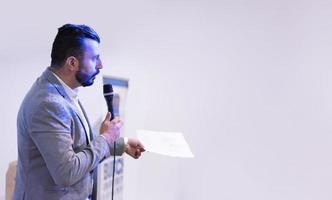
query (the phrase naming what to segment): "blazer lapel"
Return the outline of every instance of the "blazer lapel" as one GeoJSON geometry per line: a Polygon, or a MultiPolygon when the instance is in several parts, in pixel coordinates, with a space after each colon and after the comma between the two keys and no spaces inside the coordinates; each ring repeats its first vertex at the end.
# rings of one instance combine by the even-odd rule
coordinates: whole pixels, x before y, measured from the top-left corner
{"type": "Polygon", "coordinates": [[[83,128],[85,133],[86,139],[86,143],[89,144],[92,139],[91,136],[91,132],[90,125],[86,116],[86,115],[83,110],[81,106],[80,104],[80,106],[82,110],[83,114],[83,116],[81,116],[80,111],[79,113],[78,108],[74,105],[73,105],[74,103],[72,102],[71,106],[75,112],[78,117],[83,128]],[[87,135],[88,134],[85,126],[83,120],[85,119],[83,119],[84,117],[87,122],[88,126],[88,127],[90,131],[90,141],[87,135]]]}
{"type": "Polygon", "coordinates": [[[87,115],[80,101],[78,101],[80,107],[87,122],[89,130],[90,135],[88,136],[90,136],[90,140],[93,140],[93,136],[94,138],[90,123],[88,119],[87,115]]]}
{"type": "Polygon", "coordinates": [[[54,75],[49,66],[44,72],[42,76],[43,77],[44,77],[54,86],[61,96],[67,100],[70,105],[70,106],[75,112],[83,128],[85,133],[86,139],[87,144],[89,144],[89,139],[88,139],[86,127],[84,126],[83,119],[81,118],[85,117],[86,121],[87,121],[88,127],[90,131],[90,140],[92,140],[91,134],[92,135],[91,127],[85,112],[79,101],[79,104],[81,109],[83,113],[83,115],[82,117],[76,105],[75,104],[65,91],[64,87],[62,85],[59,81],[54,75]]]}

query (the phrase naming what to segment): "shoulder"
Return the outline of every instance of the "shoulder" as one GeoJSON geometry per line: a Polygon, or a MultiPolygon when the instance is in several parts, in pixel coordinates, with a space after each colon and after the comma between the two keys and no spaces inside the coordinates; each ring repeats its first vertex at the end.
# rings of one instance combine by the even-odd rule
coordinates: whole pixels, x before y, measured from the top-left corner
{"type": "Polygon", "coordinates": [[[33,115],[37,114],[41,112],[45,112],[49,113],[52,112],[56,114],[57,113],[61,113],[63,114],[68,113],[68,109],[69,105],[68,100],[62,95],[59,92],[54,84],[44,80],[37,80],[28,93],[23,101],[22,105],[23,109],[29,112],[33,115]]]}

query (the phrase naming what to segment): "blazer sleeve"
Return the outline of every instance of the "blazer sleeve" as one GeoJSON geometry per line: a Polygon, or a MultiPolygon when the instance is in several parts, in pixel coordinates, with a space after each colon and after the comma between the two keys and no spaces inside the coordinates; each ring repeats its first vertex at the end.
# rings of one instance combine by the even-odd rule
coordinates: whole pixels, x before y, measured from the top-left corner
{"type": "Polygon", "coordinates": [[[108,157],[112,155],[121,156],[124,152],[125,149],[124,138],[121,137],[116,140],[115,143],[115,149],[114,146],[114,142],[112,143],[108,143],[106,139],[103,136],[99,135],[94,137],[93,141],[91,141],[91,146],[94,147],[98,147],[100,142],[106,142],[108,144],[109,148],[107,152],[105,157],[108,157]]]}
{"type": "Polygon", "coordinates": [[[62,102],[55,99],[49,99],[42,102],[40,106],[34,112],[30,119],[29,131],[32,139],[33,140],[42,156],[51,175],[56,184],[64,186],[70,186],[74,184],[94,169],[102,159],[110,155],[110,146],[105,139],[98,137],[93,140],[91,144],[81,151],[75,153],[72,146],[73,142],[71,135],[71,126],[74,124],[71,112],[64,106],[62,102]]]}

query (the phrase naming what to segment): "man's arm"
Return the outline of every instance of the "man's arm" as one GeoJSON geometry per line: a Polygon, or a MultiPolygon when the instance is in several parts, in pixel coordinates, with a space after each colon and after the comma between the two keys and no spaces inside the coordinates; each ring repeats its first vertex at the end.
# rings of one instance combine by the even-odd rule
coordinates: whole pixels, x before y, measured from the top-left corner
{"type": "MultiPolygon", "coordinates": [[[[57,101],[46,101],[41,104],[39,109],[33,115],[30,122],[30,133],[33,140],[46,163],[48,169],[56,184],[66,186],[71,186],[92,171],[104,157],[110,155],[110,147],[108,141],[101,137],[101,136],[94,139],[91,145],[79,152],[75,153],[73,149],[73,141],[71,135],[71,127],[73,124],[72,115],[66,107],[57,101]]],[[[115,124],[111,124],[107,133],[108,138],[116,139],[120,133],[114,128],[115,124]],[[113,134],[112,137],[108,135],[113,134]]]]}

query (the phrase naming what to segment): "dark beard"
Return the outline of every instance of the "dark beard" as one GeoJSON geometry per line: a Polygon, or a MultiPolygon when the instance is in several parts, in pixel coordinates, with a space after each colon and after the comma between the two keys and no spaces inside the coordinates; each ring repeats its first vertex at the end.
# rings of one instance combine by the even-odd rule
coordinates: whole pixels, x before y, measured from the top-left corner
{"type": "Polygon", "coordinates": [[[99,69],[97,70],[95,74],[91,75],[89,75],[81,71],[81,66],[80,69],[76,74],[75,76],[77,80],[83,87],[90,86],[94,83],[94,78],[98,73],[99,75],[99,69]]]}

